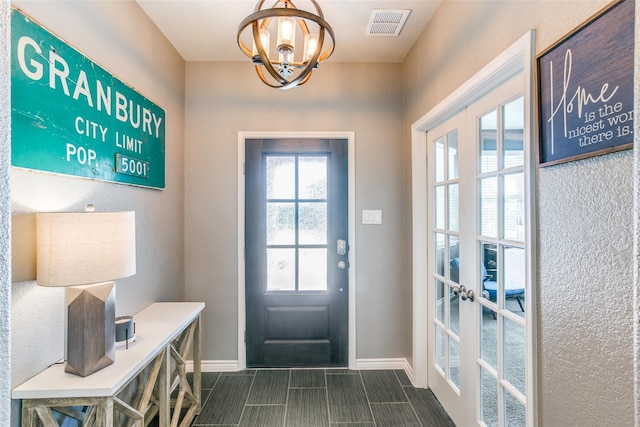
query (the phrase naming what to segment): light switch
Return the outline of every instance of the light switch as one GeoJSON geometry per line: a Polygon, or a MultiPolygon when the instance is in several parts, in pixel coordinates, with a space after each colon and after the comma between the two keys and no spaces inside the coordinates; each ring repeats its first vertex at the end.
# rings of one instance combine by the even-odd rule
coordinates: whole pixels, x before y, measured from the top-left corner
{"type": "Polygon", "coordinates": [[[362,224],[373,225],[383,224],[382,223],[382,211],[380,210],[363,210],[362,213],[362,224]]]}

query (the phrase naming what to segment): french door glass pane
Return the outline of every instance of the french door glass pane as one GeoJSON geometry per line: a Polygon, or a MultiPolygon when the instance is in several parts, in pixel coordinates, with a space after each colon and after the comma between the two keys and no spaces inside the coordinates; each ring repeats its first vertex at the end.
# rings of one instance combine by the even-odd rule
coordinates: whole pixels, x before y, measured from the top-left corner
{"type": "Polygon", "coordinates": [[[457,341],[449,337],[449,377],[450,381],[454,384],[457,389],[460,389],[460,364],[459,345],[457,341]]]}
{"type": "Polygon", "coordinates": [[[459,273],[460,269],[459,254],[459,238],[454,235],[450,235],[449,238],[449,246],[448,244],[449,252],[448,256],[449,262],[449,277],[451,281],[455,283],[459,283],[459,273]]]}
{"type": "Polygon", "coordinates": [[[444,138],[440,138],[435,141],[434,146],[434,160],[435,158],[434,167],[434,177],[435,182],[440,182],[444,181],[445,176],[444,171],[444,161],[445,157],[444,152],[444,138]]]}
{"type": "Polygon", "coordinates": [[[315,248],[307,248],[305,249],[299,249],[299,285],[298,289],[301,291],[327,291],[327,249],[323,248],[319,249],[315,248]]]}
{"type": "Polygon", "coordinates": [[[480,358],[493,368],[497,370],[497,319],[496,312],[486,307],[481,305],[482,312],[481,317],[481,323],[480,328],[481,332],[480,347],[480,358]]]}
{"type": "Polygon", "coordinates": [[[452,231],[459,231],[459,187],[457,183],[455,184],[449,184],[448,187],[448,229],[452,231]]]}
{"type": "Polygon", "coordinates": [[[503,234],[505,239],[519,241],[524,241],[524,173],[519,173],[511,174],[503,176],[503,234]]]}
{"type": "Polygon", "coordinates": [[[445,229],[445,213],[446,209],[445,200],[445,186],[436,186],[435,189],[435,229],[445,229]]]}
{"type": "Polygon", "coordinates": [[[295,249],[289,248],[267,248],[267,291],[288,291],[295,290],[295,249]]]}
{"type": "Polygon", "coordinates": [[[503,275],[504,279],[504,294],[505,308],[523,317],[525,313],[522,309],[525,297],[525,252],[523,248],[511,247],[504,247],[503,275]]]}
{"type": "Polygon", "coordinates": [[[458,178],[458,134],[457,130],[456,130],[447,135],[448,167],[448,179],[452,180],[458,178]]]}
{"type": "Polygon", "coordinates": [[[327,202],[309,203],[301,203],[299,205],[299,244],[327,244],[327,202]]]}
{"type": "Polygon", "coordinates": [[[497,382],[493,376],[483,368],[481,366],[480,371],[481,405],[480,403],[482,420],[488,427],[498,426],[498,391],[497,382]]]}
{"type": "Polygon", "coordinates": [[[496,244],[490,243],[481,243],[481,255],[480,282],[482,285],[483,297],[493,302],[497,302],[497,287],[498,279],[497,260],[498,262],[497,253],[497,248],[496,244]]]}
{"type": "Polygon", "coordinates": [[[523,97],[519,97],[503,106],[503,168],[508,168],[518,166],[524,165],[524,146],[523,142],[524,114],[524,106],[523,97]]]}
{"type": "Polygon", "coordinates": [[[519,391],[523,394],[525,393],[525,341],[524,343],[525,332],[523,326],[505,317],[504,318],[504,378],[508,381],[519,391]]]}
{"type": "Polygon", "coordinates": [[[299,184],[298,199],[327,199],[327,156],[299,156],[299,173],[298,180],[299,184]]]}
{"type": "Polygon", "coordinates": [[[444,373],[445,365],[446,347],[446,335],[439,325],[435,325],[435,363],[438,368],[444,373]]]}
{"type": "Polygon", "coordinates": [[[445,319],[445,307],[446,301],[445,288],[445,284],[439,280],[435,280],[435,296],[436,311],[435,309],[436,317],[435,315],[437,321],[444,323],[445,319]]]}
{"type": "Polygon", "coordinates": [[[454,333],[456,336],[460,336],[460,314],[459,309],[460,297],[454,293],[453,287],[449,287],[449,323],[448,323],[450,331],[454,333]]]}
{"type": "Polygon", "coordinates": [[[295,203],[277,203],[267,202],[267,245],[286,245],[295,244],[295,203]]]}
{"type": "Polygon", "coordinates": [[[445,263],[445,240],[446,238],[444,234],[440,233],[435,233],[435,263],[436,263],[435,267],[436,274],[444,277],[445,273],[444,265],[445,263]]]}
{"type": "Polygon", "coordinates": [[[483,173],[489,172],[497,170],[497,120],[497,111],[494,110],[480,118],[479,128],[480,150],[480,172],[483,173]]]}
{"type": "Polygon", "coordinates": [[[480,222],[480,234],[484,236],[493,237],[497,237],[497,218],[498,208],[497,204],[498,190],[497,186],[498,182],[496,177],[481,179],[480,184],[480,222]]]}
{"type": "Polygon", "coordinates": [[[295,199],[295,156],[266,156],[266,171],[267,199],[295,199]]]}

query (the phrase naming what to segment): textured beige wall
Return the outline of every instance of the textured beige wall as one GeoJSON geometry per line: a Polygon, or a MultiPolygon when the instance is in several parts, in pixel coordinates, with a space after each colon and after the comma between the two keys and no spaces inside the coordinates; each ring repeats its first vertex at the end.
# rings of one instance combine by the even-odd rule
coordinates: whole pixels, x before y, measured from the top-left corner
{"type": "Polygon", "coordinates": [[[357,358],[387,358],[406,357],[410,352],[410,311],[410,279],[403,247],[407,239],[402,211],[408,194],[402,184],[404,163],[401,147],[401,93],[398,64],[338,64],[329,62],[321,66],[306,85],[287,91],[279,91],[261,84],[250,63],[188,63],[186,85],[186,165],[185,218],[187,299],[205,298],[203,359],[208,360],[237,360],[237,291],[238,285],[237,268],[237,202],[237,140],[239,131],[355,131],[356,217],[359,223],[356,227],[357,358]],[[382,209],[384,223],[380,226],[360,225],[361,209],[382,209]]]}
{"type": "MultiPolygon", "coordinates": [[[[574,426],[633,425],[632,277],[633,269],[633,172],[632,151],[619,153],[537,170],[538,277],[537,292],[539,425],[544,426],[574,426]]],[[[530,29],[536,29],[536,51],[541,52],[607,4],[599,1],[467,1],[445,0],[404,64],[405,130],[413,123],[530,29]]],[[[405,153],[410,152],[409,135],[405,133],[404,144],[405,153]]]]}
{"type": "Polygon", "coordinates": [[[11,170],[11,211],[14,221],[12,238],[14,242],[12,300],[12,384],[16,385],[63,357],[64,348],[64,293],[62,289],[38,287],[34,282],[33,213],[43,211],[82,211],[87,203],[93,203],[98,211],[131,210],[136,211],[137,272],[135,276],[117,281],[116,302],[116,315],[134,314],[154,301],[181,300],[184,295],[183,275],[184,271],[183,199],[184,169],[183,141],[184,137],[184,61],[134,2],[27,1],[14,3],[28,14],[116,76],[166,110],[166,188],[162,191],[15,169],[11,170]]]}
{"type": "MultiPolygon", "coordinates": [[[[640,159],[640,151],[636,148],[634,151],[634,193],[635,199],[633,216],[634,220],[634,260],[633,283],[634,331],[634,381],[635,387],[634,392],[635,426],[640,425],[640,308],[640,268],[640,232],[640,202],[640,159]]],[[[637,118],[640,114],[640,54],[636,47],[636,52],[634,64],[634,112],[636,118],[634,122],[634,144],[636,147],[640,146],[640,122],[637,118]]],[[[635,0],[635,6],[636,10],[635,17],[635,45],[640,48],[640,0],[635,0]]]]}
{"type": "Polygon", "coordinates": [[[7,2],[0,1],[0,243],[0,366],[4,367],[0,372],[0,420],[9,420],[10,414],[11,371],[10,346],[10,327],[11,315],[10,311],[11,281],[10,266],[11,262],[10,243],[10,190],[9,186],[10,176],[10,85],[9,39],[9,6],[7,2]]]}

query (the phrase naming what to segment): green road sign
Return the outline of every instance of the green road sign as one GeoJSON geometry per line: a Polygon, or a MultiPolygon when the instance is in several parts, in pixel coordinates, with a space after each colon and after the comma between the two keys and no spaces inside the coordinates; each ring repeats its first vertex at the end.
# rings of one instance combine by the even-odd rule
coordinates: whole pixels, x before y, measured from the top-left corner
{"type": "Polygon", "coordinates": [[[120,183],[156,188],[165,188],[165,111],[22,13],[14,8],[11,16],[12,128],[12,166],[120,183]]]}

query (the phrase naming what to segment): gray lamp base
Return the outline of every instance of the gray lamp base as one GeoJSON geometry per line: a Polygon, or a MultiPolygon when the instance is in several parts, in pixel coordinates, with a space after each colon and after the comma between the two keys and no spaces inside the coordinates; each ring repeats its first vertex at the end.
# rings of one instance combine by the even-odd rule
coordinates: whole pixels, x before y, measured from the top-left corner
{"type": "Polygon", "coordinates": [[[113,363],[115,359],[115,282],[106,282],[100,284],[85,286],[75,286],[66,288],[67,312],[67,363],[65,368],[66,372],[85,377],[113,363]]]}

